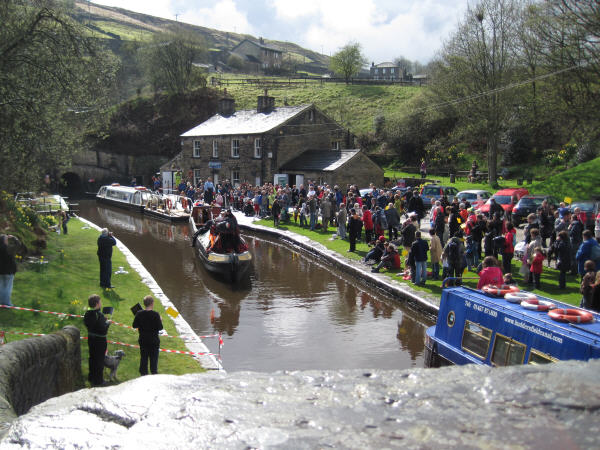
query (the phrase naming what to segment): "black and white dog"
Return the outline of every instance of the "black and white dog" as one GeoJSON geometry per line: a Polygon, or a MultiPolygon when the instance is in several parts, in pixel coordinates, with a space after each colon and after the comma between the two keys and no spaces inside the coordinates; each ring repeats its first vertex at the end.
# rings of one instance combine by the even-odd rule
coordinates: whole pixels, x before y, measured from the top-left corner
{"type": "Polygon", "coordinates": [[[117,380],[116,373],[122,358],[125,356],[125,352],[122,350],[116,350],[113,355],[106,354],[104,360],[104,366],[111,369],[109,376],[109,380],[114,381],[112,380],[117,380]]]}

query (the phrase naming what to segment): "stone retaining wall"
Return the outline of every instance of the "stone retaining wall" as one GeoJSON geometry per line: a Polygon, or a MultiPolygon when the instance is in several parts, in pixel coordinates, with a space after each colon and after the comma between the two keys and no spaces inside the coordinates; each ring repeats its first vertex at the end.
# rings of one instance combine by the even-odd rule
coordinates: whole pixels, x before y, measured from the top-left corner
{"type": "Polygon", "coordinates": [[[4,434],[14,419],[18,416],[27,413],[31,407],[50,398],[74,391],[81,382],[81,367],[80,334],[79,329],[73,326],[67,326],[55,334],[12,342],[0,347],[0,437],[4,434]]]}

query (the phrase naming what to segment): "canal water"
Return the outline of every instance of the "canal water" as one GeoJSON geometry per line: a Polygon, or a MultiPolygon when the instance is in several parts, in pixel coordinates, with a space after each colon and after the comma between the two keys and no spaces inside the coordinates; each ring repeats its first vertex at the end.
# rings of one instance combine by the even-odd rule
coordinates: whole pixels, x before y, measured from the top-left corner
{"type": "MultiPolygon", "coordinates": [[[[254,265],[249,277],[238,286],[216,278],[206,271],[190,247],[189,224],[168,224],[138,214],[86,200],[80,202],[80,215],[102,227],[107,227],[136,255],[197,334],[202,335],[222,331],[224,344],[221,354],[226,371],[248,370],[259,371],[322,369],[400,369],[423,366],[424,335],[426,327],[432,324],[415,312],[386,299],[385,295],[357,283],[352,277],[327,267],[326,263],[304,255],[287,246],[253,234],[243,233],[253,255],[254,265]]],[[[208,338],[205,343],[213,351],[217,351],[217,343],[208,338]]],[[[118,288],[118,275],[114,275],[113,284],[118,288]]],[[[132,305],[142,299],[131,299],[132,305]]]]}

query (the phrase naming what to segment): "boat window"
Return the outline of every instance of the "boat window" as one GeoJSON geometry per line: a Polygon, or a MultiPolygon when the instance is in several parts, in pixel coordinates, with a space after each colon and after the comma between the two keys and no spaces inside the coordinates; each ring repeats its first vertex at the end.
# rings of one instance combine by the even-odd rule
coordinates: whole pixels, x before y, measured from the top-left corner
{"type": "Polygon", "coordinates": [[[536,350],[532,348],[530,352],[528,363],[533,365],[546,364],[558,361],[549,355],[542,352],[536,350]]]}
{"type": "Polygon", "coordinates": [[[462,341],[462,349],[482,359],[485,359],[487,355],[491,338],[492,331],[475,323],[467,320],[465,324],[462,341]]]}
{"type": "Polygon", "coordinates": [[[454,323],[455,325],[455,320],[456,320],[454,311],[450,311],[448,314],[447,319],[447,323],[448,327],[453,327],[454,323]]]}
{"type": "Polygon", "coordinates": [[[496,366],[518,365],[523,364],[526,347],[527,346],[508,337],[498,334],[496,334],[494,345],[491,358],[491,363],[496,366]]]}

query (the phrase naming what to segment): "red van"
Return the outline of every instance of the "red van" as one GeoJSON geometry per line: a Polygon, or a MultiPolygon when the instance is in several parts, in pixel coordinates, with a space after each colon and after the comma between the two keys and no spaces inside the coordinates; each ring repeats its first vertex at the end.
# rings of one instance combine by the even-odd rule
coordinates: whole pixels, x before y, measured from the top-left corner
{"type": "Polygon", "coordinates": [[[477,210],[478,213],[487,214],[489,213],[491,199],[495,199],[496,203],[500,204],[504,210],[507,217],[511,217],[510,216],[514,207],[521,197],[530,193],[526,188],[511,188],[509,189],[503,189],[498,191],[483,205],[477,210]]]}

